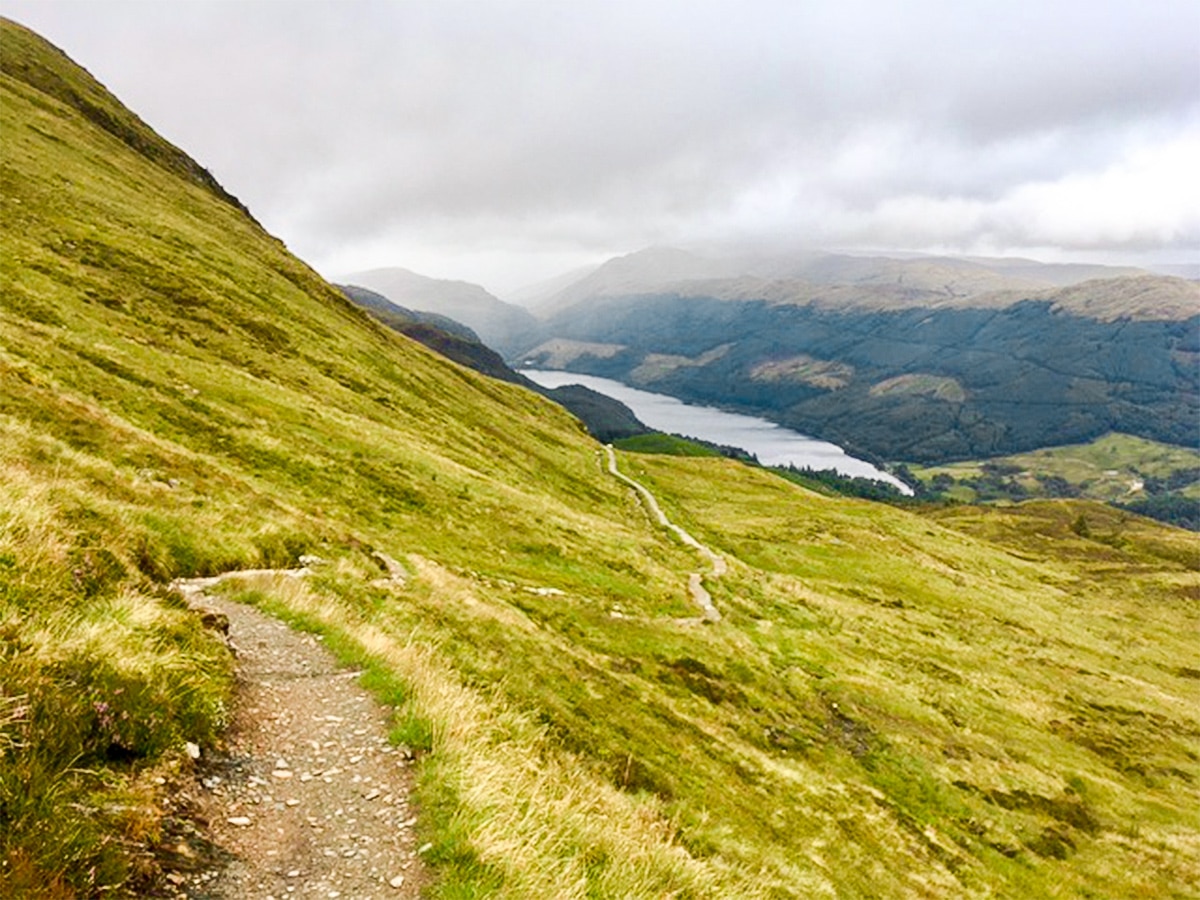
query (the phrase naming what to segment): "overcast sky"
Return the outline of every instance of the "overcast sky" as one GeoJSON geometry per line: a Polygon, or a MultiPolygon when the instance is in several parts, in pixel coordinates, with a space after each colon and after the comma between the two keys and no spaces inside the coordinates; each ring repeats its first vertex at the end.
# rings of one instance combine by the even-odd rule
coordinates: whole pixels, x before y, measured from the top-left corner
{"type": "Polygon", "coordinates": [[[314,2],[0,0],[0,13],[32,27],[71,55],[157,130],[195,157],[296,253],[329,277],[364,268],[397,264],[431,276],[476,281],[498,293],[644,246],[769,239],[826,248],[928,250],[1140,263],[1200,261],[1200,8],[1197,0],[873,0],[736,0],[638,0],[314,2]]]}

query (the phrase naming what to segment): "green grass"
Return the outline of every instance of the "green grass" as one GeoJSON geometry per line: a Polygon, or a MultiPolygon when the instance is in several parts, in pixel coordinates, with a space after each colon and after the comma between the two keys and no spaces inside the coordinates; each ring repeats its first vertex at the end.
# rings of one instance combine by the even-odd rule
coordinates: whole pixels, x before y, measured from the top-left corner
{"type": "MultiPolygon", "coordinates": [[[[1060,501],[1003,510],[966,508],[935,512],[936,521],[881,506],[793,492],[761,473],[724,463],[709,477],[662,457],[642,457],[633,473],[677,504],[673,512],[694,535],[744,562],[715,596],[752,648],[738,651],[751,672],[785,674],[802,686],[797,696],[766,690],[744,706],[788,724],[776,738],[775,793],[791,782],[830,791],[803,811],[808,835],[823,821],[830,840],[847,818],[862,824],[872,808],[890,810],[892,874],[874,870],[857,890],[838,884],[847,895],[895,896],[932,853],[959,883],[957,889],[928,887],[929,895],[978,892],[988,883],[1007,896],[1138,896],[1143,892],[1185,897],[1197,871],[1199,686],[1180,661],[1196,654],[1198,557],[1193,537],[1096,504],[1060,501]],[[1081,514],[1089,518],[1091,537],[1081,537],[1070,527],[1081,514]],[[880,791],[847,803],[845,789],[880,791]],[[1126,835],[1130,822],[1140,822],[1136,841],[1126,835]]],[[[888,829],[877,822],[854,840],[887,847],[888,829]]],[[[727,702],[720,709],[723,723],[738,720],[727,702]]]]}
{"type": "Polygon", "coordinates": [[[706,457],[717,457],[722,455],[713,448],[679,436],[662,433],[651,433],[621,439],[614,442],[614,447],[631,452],[663,454],[677,456],[706,457]]]}
{"type": "Polygon", "coordinates": [[[69,896],[74,889],[90,895],[128,884],[136,888],[148,874],[141,851],[158,840],[161,814],[144,788],[149,773],[181,756],[185,741],[211,745],[224,727],[232,684],[230,656],[224,646],[170,595],[134,567],[140,556],[166,558],[171,553],[154,531],[139,526],[125,503],[97,496],[87,470],[63,466],[49,479],[27,473],[6,428],[0,484],[5,502],[0,505],[0,826],[0,892],[8,896],[69,896]]]}
{"type": "MultiPolygon", "coordinates": [[[[969,502],[975,498],[975,492],[962,482],[984,475],[984,464],[1000,465],[1014,470],[1015,480],[1033,496],[1046,494],[1036,475],[1059,477],[1078,490],[1081,496],[1102,501],[1128,501],[1145,496],[1142,486],[1148,476],[1165,480],[1174,472],[1197,469],[1200,465],[1200,449],[1173,446],[1123,434],[1110,433],[1087,444],[1048,448],[1027,453],[981,461],[970,461],[930,467],[912,467],[914,474],[927,481],[940,474],[948,476],[960,483],[950,489],[951,498],[969,502]]],[[[1186,496],[1200,496],[1200,478],[1184,489],[1186,496]]]]}
{"type": "Polygon", "coordinates": [[[229,687],[229,659],[164,586],[175,576],[288,564],[307,551],[331,560],[313,579],[245,584],[243,597],[327,638],[395,712],[395,738],[420,751],[420,818],[439,897],[1185,897],[1200,877],[1200,694],[1195,667],[1199,583],[1193,537],[1090,503],[916,512],[811,493],[772,474],[722,460],[622,454],[622,469],[652,487],[673,519],[730,559],[730,573],[709,585],[725,621],[697,627],[686,586],[698,558],[652,521],[572,417],[532,393],[469,373],[370,321],[217,192],[131,137],[130,119],[114,132],[14,71],[13,53],[112,108],[86,76],[4,23],[0,182],[0,664],[0,887],[58,897],[138,890],[154,875],[141,852],[156,839],[150,775],[178,754],[182,740],[214,740],[229,687]],[[372,550],[404,561],[406,584],[380,581],[372,550]]]}

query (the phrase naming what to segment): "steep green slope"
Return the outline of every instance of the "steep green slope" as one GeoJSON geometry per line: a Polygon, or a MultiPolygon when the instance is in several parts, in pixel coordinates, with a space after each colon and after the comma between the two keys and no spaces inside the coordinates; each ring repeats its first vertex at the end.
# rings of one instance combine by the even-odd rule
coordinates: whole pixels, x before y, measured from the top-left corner
{"type": "Polygon", "coordinates": [[[82,96],[103,90],[41,41],[3,21],[0,121],[0,688],[0,894],[65,896],[140,891],[155,878],[146,850],[161,837],[153,777],[183,765],[182,741],[218,741],[228,694],[228,660],[166,585],[173,576],[292,563],[306,551],[328,559],[309,580],[249,578],[234,592],[328,636],[396,706],[397,737],[421,752],[421,822],[442,897],[1183,897],[1200,876],[1200,727],[1194,666],[1199,578],[1190,537],[1140,521],[1092,518],[1092,539],[1069,531],[1076,508],[960,512],[942,524],[888,507],[818,497],[778,478],[724,461],[625,457],[687,528],[730,558],[731,572],[710,585],[726,621],[699,627],[685,587],[698,558],[652,523],[573,418],[533,393],[466,371],[372,321],[210,188],[153,160],[19,73],[53,67],[82,96]],[[402,560],[408,580],[380,582],[373,550],[402,560]]]}
{"type": "MultiPolygon", "coordinates": [[[[115,670],[144,694],[162,674],[148,655],[167,632],[134,628],[143,649],[107,660],[104,641],[70,637],[94,626],[73,619],[75,609],[103,620],[132,603],[171,613],[159,587],[174,576],[261,565],[289,565],[299,552],[425,554],[462,570],[483,569],[511,584],[552,585],[597,598],[628,596],[645,612],[687,612],[675,582],[687,556],[656,536],[594,462],[594,447],[574,420],[538,396],[461,369],[371,321],[239,211],[189,179],[179,177],[23,77],[3,77],[3,151],[0,167],[4,253],[0,268],[0,414],[3,418],[3,595],[6,648],[45,647],[40,664],[26,672],[11,658],[2,675],[16,741],[48,748],[40,724],[55,718],[54,697],[77,692],[83,705],[69,711],[79,737],[40,762],[46,782],[62,778],[61,805],[47,813],[24,761],[4,773],[4,859],[79,881],[109,845],[68,850],[72,834],[43,837],[31,822],[52,822],[98,786],[69,774],[85,763],[115,755],[154,758],[161,742],[107,735],[97,704],[115,670]]],[[[80,95],[103,91],[80,70],[61,70],[59,53],[10,23],[3,23],[6,71],[38,73],[51,66],[80,95]]],[[[219,724],[220,690],[203,727],[186,726],[187,707],[160,737],[203,739],[219,724]]],[[[219,676],[221,667],[194,652],[197,679],[219,676]]]]}
{"type": "Polygon", "coordinates": [[[248,209],[218,184],[211,174],[179,149],[163,139],[57,48],[49,45],[27,29],[6,26],[0,48],[0,72],[26,84],[76,110],[90,123],[100,128],[152,163],[195,184],[249,216],[248,209]]]}

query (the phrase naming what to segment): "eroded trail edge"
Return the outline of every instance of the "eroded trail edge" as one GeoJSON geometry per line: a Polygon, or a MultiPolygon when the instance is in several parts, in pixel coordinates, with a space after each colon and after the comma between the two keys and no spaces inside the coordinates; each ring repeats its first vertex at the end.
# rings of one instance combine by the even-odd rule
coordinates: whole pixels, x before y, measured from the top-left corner
{"type": "MultiPolygon", "coordinates": [[[[680,526],[670,521],[662,510],[653,494],[643,485],[619,471],[615,451],[611,445],[605,445],[608,461],[609,472],[618,479],[632,487],[639,495],[649,511],[659,524],[676,534],[683,543],[693,548],[712,564],[711,577],[721,577],[727,570],[727,563],[723,557],[701,543],[680,526]]],[[[700,609],[705,620],[711,622],[720,622],[721,614],[714,605],[710,594],[704,586],[702,573],[689,573],[689,591],[693,600],[700,609]]]]}
{"type": "Polygon", "coordinates": [[[249,606],[205,593],[206,589],[225,579],[300,577],[306,570],[232,572],[213,578],[175,582],[193,606],[228,619],[228,636],[237,653],[238,695],[225,751],[199,759],[195,802],[220,862],[170,877],[182,897],[223,899],[300,897],[353,898],[417,898],[426,879],[413,830],[417,817],[408,803],[413,778],[408,754],[388,744],[389,714],[356,680],[358,672],[344,670],[317,637],[299,632],[249,606]]]}

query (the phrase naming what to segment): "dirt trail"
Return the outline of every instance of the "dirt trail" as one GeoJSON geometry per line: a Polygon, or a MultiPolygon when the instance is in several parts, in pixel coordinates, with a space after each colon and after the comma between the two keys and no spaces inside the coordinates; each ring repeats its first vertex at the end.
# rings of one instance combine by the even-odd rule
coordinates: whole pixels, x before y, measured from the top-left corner
{"type": "MultiPolygon", "coordinates": [[[[611,445],[606,445],[605,450],[608,457],[608,468],[610,473],[636,490],[658,523],[675,533],[683,543],[693,548],[708,560],[712,566],[711,577],[720,577],[727,572],[727,564],[724,558],[699,542],[681,527],[668,519],[651,492],[637,481],[625,475],[618,470],[615,452],[611,445]]],[[[703,574],[692,572],[689,576],[689,590],[693,600],[701,610],[706,621],[717,622],[721,620],[721,616],[712,601],[711,595],[703,585],[703,574]]]]}
{"type": "MultiPolygon", "coordinates": [[[[413,828],[417,819],[408,801],[412,780],[409,755],[388,743],[389,714],[356,681],[356,672],[343,670],[316,637],[299,633],[250,607],[202,593],[220,578],[176,582],[192,605],[228,617],[230,641],[237,650],[238,694],[226,752],[197,761],[198,784],[186,789],[209,846],[202,862],[167,874],[179,897],[209,900],[277,900],[294,897],[350,898],[416,898],[427,878],[420,861],[413,828]]],[[[304,569],[268,574],[300,576],[304,569]]],[[[230,573],[229,578],[263,573],[230,573]]]]}

